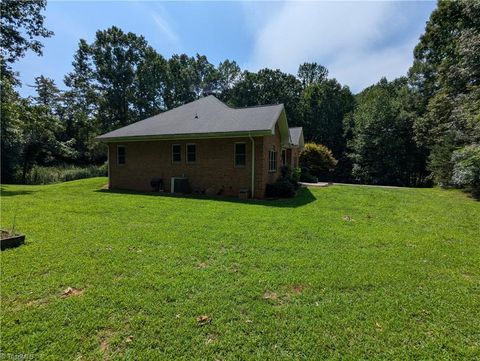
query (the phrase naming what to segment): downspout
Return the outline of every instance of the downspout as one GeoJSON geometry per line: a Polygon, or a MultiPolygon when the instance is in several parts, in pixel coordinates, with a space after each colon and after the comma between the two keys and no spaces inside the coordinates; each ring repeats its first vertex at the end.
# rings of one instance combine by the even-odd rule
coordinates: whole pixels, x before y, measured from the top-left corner
{"type": "Polygon", "coordinates": [[[252,143],[252,152],[251,150],[252,155],[251,164],[252,162],[251,169],[251,197],[252,199],[254,198],[254,194],[255,176],[255,145],[254,138],[252,137],[250,133],[249,132],[249,137],[252,143]]]}
{"type": "Polygon", "coordinates": [[[108,189],[110,189],[110,183],[111,185],[110,178],[110,143],[107,143],[107,169],[108,185],[108,189]]]}

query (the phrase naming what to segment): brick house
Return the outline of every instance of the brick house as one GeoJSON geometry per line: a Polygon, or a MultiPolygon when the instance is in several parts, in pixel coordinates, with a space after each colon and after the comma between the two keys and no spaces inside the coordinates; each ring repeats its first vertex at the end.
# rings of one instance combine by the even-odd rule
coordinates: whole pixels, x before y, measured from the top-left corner
{"type": "Polygon", "coordinates": [[[304,143],[302,128],[288,128],[284,105],[275,105],[239,108],[231,108],[213,96],[208,96],[157,115],[102,135],[97,138],[108,145],[108,166],[109,188],[143,191],[153,191],[152,180],[161,180],[161,188],[166,192],[175,191],[178,181],[187,182],[190,192],[202,194],[233,196],[246,195],[253,198],[264,198],[266,184],[274,181],[280,176],[280,165],[285,164],[298,167],[298,157],[304,143]]]}

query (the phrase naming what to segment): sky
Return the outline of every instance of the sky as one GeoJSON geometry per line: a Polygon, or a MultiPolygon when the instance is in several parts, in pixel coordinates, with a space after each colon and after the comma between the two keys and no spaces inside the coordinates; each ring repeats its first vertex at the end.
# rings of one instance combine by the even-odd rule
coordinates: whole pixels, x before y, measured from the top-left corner
{"type": "Polygon", "coordinates": [[[93,42],[96,30],[104,30],[113,25],[145,37],[148,43],[165,57],[180,53],[206,55],[210,62],[216,65],[226,59],[235,60],[244,69],[255,71],[267,67],[294,74],[302,62],[316,62],[328,68],[330,77],[335,77],[342,85],[348,85],[355,94],[384,76],[390,80],[406,74],[413,61],[413,50],[436,3],[424,1],[420,2],[369,1],[267,2],[166,2],[144,1],[54,1],[50,0],[44,13],[48,30],[54,31],[55,35],[42,41],[45,46],[42,58],[31,52],[13,66],[19,72],[22,85],[20,92],[23,96],[33,95],[32,85],[36,76],[42,75],[52,78],[61,89],[65,88],[63,78],[72,68],[73,55],[81,38],[93,42]]]}

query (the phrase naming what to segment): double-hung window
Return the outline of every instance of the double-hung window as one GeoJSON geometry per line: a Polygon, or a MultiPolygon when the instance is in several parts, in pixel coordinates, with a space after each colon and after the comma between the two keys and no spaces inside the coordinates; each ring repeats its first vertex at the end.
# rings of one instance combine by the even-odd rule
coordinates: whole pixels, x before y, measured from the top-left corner
{"type": "Polygon", "coordinates": [[[125,146],[121,145],[118,145],[117,148],[117,164],[120,165],[124,165],[126,162],[126,155],[125,146]]]}
{"type": "Polygon", "coordinates": [[[180,163],[182,159],[181,158],[181,145],[177,144],[173,144],[172,147],[172,163],[180,163]]]}
{"type": "Polygon", "coordinates": [[[187,163],[195,163],[196,161],[196,144],[187,144],[186,147],[186,159],[187,163]]]}
{"type": "Polygon", "coordinates": [[[276,172],[277,170],[277,153],[275,149],[273,147],[269,152],[269,172],[276,172]]]}
{"type": "Polygon", "coordinates": [[[234,154],[234,161],[235,167],[244,167],[246,164],[246,144],[244,143],[235,143],[234,154]]]}

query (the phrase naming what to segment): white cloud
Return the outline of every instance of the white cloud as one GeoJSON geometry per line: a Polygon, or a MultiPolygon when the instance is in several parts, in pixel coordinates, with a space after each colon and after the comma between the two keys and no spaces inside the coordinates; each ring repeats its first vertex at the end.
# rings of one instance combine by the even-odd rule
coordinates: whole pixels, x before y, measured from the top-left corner
{"type": "Polygon", "coordinates": [[[152,18],[160,31],[162,32],[173,45],[178,46],[179,42],[179,39],[177,35],[172,29],[172,28],[166,18],[155,12],[152,12],[152,18]]]}
{"type": "Polygon", "coordinates": [[[252,56],[248,68],[252,70],[257,70],[264,67],[276,68],[295,74],[299,65],[305,61],[322,63],[330,70],[330,76],[337,78],[342,84],[350,85],[353,91],[358,91],[376,82],[383,76],[391,79],[405,74],[412,62],[412,51],[420,33],[412,34],[409,16],[402,13],[402,4],[390,2],[288,2],[282,4],[280,8],[272,12],[266,7],[257,7],[249,2],[244,6],[249,25],[253,33],[254,42],[252,56]]]}
{"type": "Polygon", "coordinates": [[[132,11],[134,9],[139,10],[140,14],[135,14],[136,17],[146,17],[149,15],[158,30],[160,34],[153,41],[160,38],[170,43],[170,45],[177,49],[181,47],[181,43],[180,39],[175,30],[175,24],[173,20],[162,3],[138,1],[134,1],[129,3],[132,7],[132,11]],[[161,37],[163,34],[164,38],[161,37]]]}

